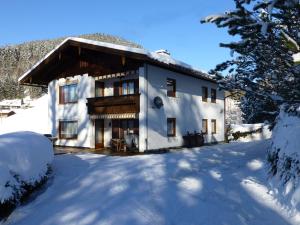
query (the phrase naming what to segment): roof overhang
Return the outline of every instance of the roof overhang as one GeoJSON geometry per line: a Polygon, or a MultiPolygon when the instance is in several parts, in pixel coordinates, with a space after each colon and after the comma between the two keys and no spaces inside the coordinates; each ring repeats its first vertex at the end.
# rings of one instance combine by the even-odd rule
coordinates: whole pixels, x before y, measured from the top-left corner
{"type": "MultiPolygon", "coordinates": [[[[66,39],[56,47],[19,78],[19,83],[23,85],[40,86],[46,87],[51,80],[63,77],[61,68],[66,64],[70,67],[77,65],[80,71],[89,71],[91,67],[99,70],[102,69],[102,73],[125,72],[116,70],[122,70],[121,60],[123,63],[123,58],[127,59],[126,63],[132,67],[145,63],[151,64],[201,79],[213,82],[217,82],[207,74],[199,70],[195,69],[189,65],[169,57],[163,56],[158,53],[152,53],[144,49],[131,47],[109,43],[90,40],[72,37],[66,39]],[[99,65],[99,60],[92,63],[88,66],[80,68],[84,62],[84,57],[83,50],[86,55],[90,54],[101,55],[101,62],[99,65]],[[105,61],[117,63],[119,64],[113,64],[106,66],[105,61]],[[83,59],[83,63],[75,60],[83,59]]],[[[89,58],[93,59],[96,57],[91,57],[89,58]]],[[[75,75],[81,75],[79,73],[75,75]]]]}

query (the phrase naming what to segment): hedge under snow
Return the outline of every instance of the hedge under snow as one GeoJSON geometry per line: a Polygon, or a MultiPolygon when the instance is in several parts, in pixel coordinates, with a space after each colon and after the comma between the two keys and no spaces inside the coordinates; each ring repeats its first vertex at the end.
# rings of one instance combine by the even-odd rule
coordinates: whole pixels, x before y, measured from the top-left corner
{"type": "Polygon", "coordinates": [[[291,108],[287,113],[283,106],[277,119],[276,124],[273,130],[272,137],[272,143],[270,151],[268,153],[268,161],[270,168],[270,172],[273,178],[271,183],[274,188],[273,189],[280,199],[289,204],[294,208],[300,210],[300,140],[300,106],[298,105],[291,108]]]}
{"type": "Polygon", "coordinates": [[[0,135],[0,205],[8,201],[18,201],[18,200],[26,190],[24,190],[24,186],[34,186],[46,177],[50,165],[53,159],[53,150],[52,143],[45,136],[32,132],[17,132],[0,135]]]}

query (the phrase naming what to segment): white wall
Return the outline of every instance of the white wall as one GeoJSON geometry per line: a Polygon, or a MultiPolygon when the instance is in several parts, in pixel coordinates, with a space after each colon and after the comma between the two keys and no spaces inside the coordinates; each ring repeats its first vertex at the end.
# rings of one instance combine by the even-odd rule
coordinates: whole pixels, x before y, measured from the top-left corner
{"type": "MultiPolygon", "coordinates": [[[[95,97],[95,79],[86,74],[68,78],[64,80],[64,78],[50,82],[48,87],[49,99],[49,125],[51,133],[54,137],[58,137],[58,128],[59,120],[74,120],[78,121],[78,138],[73,140],[57,140],[55,144],[57,145],[68,146],[80,147],[95,148],[95,127],[94,120],[90,119],[88,114],[86,105],[87,101],[86,99],[91,97],[95,97]],[[59,86],[64,85],[67,83],[71,83],[73,82],[78,82],[77,92],[78,96],[78,103],[65,104],[61,105],[59,103],[59,86]]],[[[112,135],[112,127],[108,125],[111,124],[111,119],[104,119],[104,146],[109,148],[112,135]]],[[[100,80],[104,82],[104,96],[113,96],[113,83],[120,80],[120,78],[112,78],[110,79],[100,80]]],[[[132,79],[137,79],[139,74],[132,74],[125,77],[121,78],[121,80],[132,79]]]]}
{"type": "MultiPolygon", "coordinates": [[[[140,97],[139,130],[139,141],[140,151],[170,147],[182,146],[182,136],[189,132],[197,131],[198,133],[202,128],[202,119],[208,119],[208,134],[206,138],[207,142],[224,141],[224,93],[221,91],[217,91],[217,103],[210,103],[210,88],[218,89],[216,84],[170,71],[165,69],[150,65],[145,64],[144,67],[139,68],[139,75],[132,75],[124,79],[130,79],[139,77],[140,97]],[[176,80],[176,98],[167,97],[166,82],[166,78],[172,78],[176,80]],[[176,137],[167,137],[167,117],[176,118],[176,137]],[[153,98],[159,96],[163,99],[164,105],[161,109],[155,108],[153,104],[153,98]],[[202,86],[208,87],[209,95],[208,102],[202,102],[202,86]],[[217,134],[211,135],[211,119],[217,119],[217,134]]],[[[58,92],[59,86],[66,84],[66,79],[53,80],[49,85],[49,123],[52,135],[58,137],[58,120],[78,120],[78,140],[59,140],[55,143],[59,145],[94,148],[95,147],[94,128],[94,122],[89,118],[86,105],[86,98],[94,97],[95,87],[95,83],[94,78],[86,74],[82,76],[75,76],[68,81],[78,80],[78,103],[59,105],[58,97],[58,92]]],[[[110,124],[111,120],[107,119],[105,122],[104,132],[104,147],[109,147],[112,133],[110,124]]],[[[103,80],[105,84],[104,96],[109,96],[113,95],[113,82],[120,79],[115,77],[114,79],[103,80]]]]}
{"type": "MultiPolygon", "coordinates": [[[[148,124],[147,137],[148,146],[144,146],[141,151],[146,150],[179,146],[182,146],[182,136],[189,132],[202,130],[202,119],[208,119],[208,135],[206,135],[206,142],[224,141],[224,91],[217,91],[217,99],[216,103],[211,103],[210,95],[210,89],[213,88],[217,89],[217,85],[211,82],[202,80],[170,71],[162,68],[150,65],[145,66],[145,75],[140,75],[141,99],[140,128],[148,124]],[[171,78],[176,80],[176,97],[167,97],[166,82],[166,78],[171,78]],[[167,117],[172,118],[176,118],[176,137],[167,137],[167,117]],[[153,104],[153,100],[156,96],[160,96],[164,102],[164,106],[158,110],[153,104]],[[202,86],[207,86],[209,95],[208,102],[202,102],[202,86]],[[211,119],[217,119],[217,134],[211,135],[211,119]],[[148,94],[142,94],[148,90],[148,94]],[[147,103],[141,101],[148,101],[147,103]]],[[[144,143],[146,145],[144,138],[140,138],[140,143],[144,143]]],[[[139,134],[143,133],[141,129],[139,134]]]]}
{"type": "Polygon", "coordinates": [[[142,152],[146,150],[147,148],[147,131],[148,133],[147,124],[147,106],[148,108],[147,102],[148,104],[147,97],[147,76],[146,78],[147,72],[147,66],[145,63],[144,67],[140,67],[139,70],[139,86],[140,100],[140,104],[139,123],[139,151],[142,152]]]}
{"type": "Polygon", "coordinates": [[[49,99],[49,123],[51,132],[53,136],[58,137],[58,128],[59,120],[74,120],[78,121],[78,135],[77,139],[73,140],[66,140],[62,139],[56,141],[55,145],[93,148],[95,143],[94,142],[94,135],[93,122],[89,118],[89,116],[87,112],[86,99],[87,98],[94,96],[94,79],[86,74],[82,76],[77,76],[67,79],[63,79],[55,80],[50,83],[48,87],[49,99]],[[74,82],[78,83],[77,89],[78,99],[78,103],[65,104],[59,105],[59,86],[66,84],[67,82],[71,83],[74,82]]]}

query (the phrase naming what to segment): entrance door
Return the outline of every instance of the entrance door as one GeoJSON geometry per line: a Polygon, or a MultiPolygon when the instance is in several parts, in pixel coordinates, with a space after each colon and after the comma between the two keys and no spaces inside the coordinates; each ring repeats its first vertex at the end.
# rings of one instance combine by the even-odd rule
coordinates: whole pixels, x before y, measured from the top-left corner
{"type": "Polygon", "coordinates": [[[102,119],[96,119],[95,122],[95,148],[103,148],[104,146],[104,120],[102,119]]]}

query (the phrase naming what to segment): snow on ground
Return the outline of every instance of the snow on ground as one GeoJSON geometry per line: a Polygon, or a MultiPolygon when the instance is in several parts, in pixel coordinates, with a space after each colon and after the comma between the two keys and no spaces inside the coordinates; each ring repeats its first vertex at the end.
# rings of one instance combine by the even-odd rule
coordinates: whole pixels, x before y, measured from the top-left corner
{"type": "Polygon", "coordinates": [[[21,131],[31,131],[43,134],[49,133],[48,122],[48,98],[46,94],[38,99],[32,102],[32,108],[14,110],[16,114],[6,118],[0,118],[0,134],[8,133],[12,132],[21,131]]]}
{"type": "Polygon", "coordinates": [[[40,195],[25,205],[16,209],[5,224],[38,224],[43,225],[58,224],[101,224],[110,225],[120,224],[124,225],[165,224],[191,225],[195,224],[212,225],[238,225],[243,224],[252,225],[269,225],[300,224],[300,215],[289,212],[281,206],[268,191],[264,160],[269,141],[256,141],[258,142],[224,144],[191,149],[164,154],[124,157],[89,154],[63,155],[56,156],[54,162],[54,175],[40,195]]]}
{"type": "Polygon", "coordinates": [[[17,132],[1,135],[0,136],[0,204],[10,199],[14,199],[16,194],[22,194],[21,187],[25,184],[34,186],[36,182],[39,182],[45,176],[48,169],[48,165],[50,165],[53,159],[53,151],[52,144],[45,136],[31,132],[17,132]]]}

